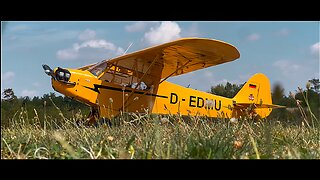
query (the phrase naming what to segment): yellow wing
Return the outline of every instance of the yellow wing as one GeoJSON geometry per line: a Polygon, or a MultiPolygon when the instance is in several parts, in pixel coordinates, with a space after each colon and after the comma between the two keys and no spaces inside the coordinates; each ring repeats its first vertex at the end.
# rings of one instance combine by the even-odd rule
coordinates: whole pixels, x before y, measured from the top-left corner
{"type": "Polygon", "coordinates": [[[216,65],[232,61],[240,57],[239,51],[233,46],[225,42],[217,40],[200,38],[184,38],[173,41],[138,51],[122,56],[112,59],[107,62],[128,69],[132,69],[136,66],[143,65],[147,67],[153,63],[154,63],[154,67],[151,69],[161,69],[161,79],[179,75],[194,71],[216,65]],[[153,62],[156,57],[156,62],[153,62]]]}
{"type": "Polygon", "coordinates": [[[78,68],[78,70],[86,70],[95,65],[97,63],[93,63],[93,64],[88,65],[78,68]]]}

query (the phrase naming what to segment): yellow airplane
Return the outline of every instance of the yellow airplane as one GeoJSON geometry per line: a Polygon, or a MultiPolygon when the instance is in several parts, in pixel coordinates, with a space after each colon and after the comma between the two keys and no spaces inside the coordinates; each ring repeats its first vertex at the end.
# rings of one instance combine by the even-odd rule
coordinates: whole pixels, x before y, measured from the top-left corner
{"type": "Polygon", "coordinates": [[[183,38],[180,39],[124,55],[108,60],[103,61],[76,69],[62,68],[58,67],[53,70],[48,65],[43,65],[46,74],[52,77],[52,87],[57,91],[67,96],[91,106],[91,111],[88,117],[88,122],[92,123],[101,118],[112,119],[122,112],[126,113],[130,112],[160,114],[171,114],[214,117],[229,118],[239,118],[248,115],[258,118],[265,118],[270,114],[273,108],[281,107],[272,103],[269,79],[263,74],[259,73],[252,76],[244,85],[234,98],[228,98],[180,86],[166,81],[169,77],[176,76],[235,60],[240,57],[239,51],[232,45],[222,41],[202,38],[183,38]]]}

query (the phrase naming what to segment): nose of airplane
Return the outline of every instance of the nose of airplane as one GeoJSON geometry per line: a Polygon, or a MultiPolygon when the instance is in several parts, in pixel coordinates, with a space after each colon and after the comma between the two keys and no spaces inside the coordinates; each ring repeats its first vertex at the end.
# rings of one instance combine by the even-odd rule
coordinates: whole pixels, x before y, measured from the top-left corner
{"type": "Polygon", "coordinates": [[[75,69],[66,68],[62,68],[58,67],[53,70],[47,65],[42,65],[43,68],[46,74],[52,77],[51,81],[52,83],[52,88],[56,91],[66,96],[73,98],[91,105],[95,105],[96,104],[96,100],[98,93],[96,93],[98,92],[91,90],[95,88],[93,84],[101,84],[101,82],[94,76],[89,72],[75,69]]]}
{"type": "Polygon", "coordinates": [[[50,76],[54,79],[52,80],[56,80],[63,83],[71,85],[75,85],[75,82],[69,82],[70,76],[71,78],[71,74],[68,70],[60,68],[61,67],[56,68],[55,71],[51,69],[48,65],[45,64],[41,66],[43,67],[45,73],[49,76],[50,76]]]}
{"type": "Polygon", "coordinates": [[[74,82],[69,81],[71,76],[71,74],[67,69],[63,69],[59,67],[53,70],[47,65],[45,64],[42,66],[44,70],[44,71],[47,75],[52,77],[52,85],[53,89],[65,95],[72,97],[74,96],[73,87],[77,84],[74,82]]]}

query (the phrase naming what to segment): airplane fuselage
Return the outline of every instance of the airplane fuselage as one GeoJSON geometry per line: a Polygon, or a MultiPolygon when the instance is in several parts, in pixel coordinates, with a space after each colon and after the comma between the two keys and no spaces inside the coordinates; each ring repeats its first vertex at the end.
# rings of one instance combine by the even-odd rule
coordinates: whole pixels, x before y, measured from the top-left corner
{"type": "Polygon", "coordinates": [[[60,68],[53,70],[48,65],[43,65],[46,74],[52,77],[52,85],[55,90],[65,95],[87,104],[92,107],[91,115],[94,114],[94,119],[101,117],[111,119],[123,112],[163,114],[172,114],[185,115],[229,118],[245,116],[249,114],[259,118],[263,118],[268,116],[273,108],[280,107],[272,104],[269,79],[264,74],[258,73],[252,76],[243,86],[234,98],[228,98],[188,88],[166,81],[170,77],[180,75],[235,60],[240,57],[239,51],[232,45],[222,41],[210,39],[198,38],[183,38],[180,39],[110,59],[76,69],[60,68]]]}
{"type": "Polygon", "coordinates": [[[52,85],[55,90],[67,96],[89,105],[99,110],[100,117],[104,117],[111,118],[116,116],[121,112],[135,112],[142,113],[165,114],[172,114],[189,115],[193,116],[197,115],[211,117],[231,117],[232,113],[232,99],[219,96],[185,87],[166,81],[164,81],[152,89],[144,90],[139,90],[134,88],[113,83],[99,80],[88,72],[79,70],[68,69],[72,74],[68,84],[52,79],[52,85]]]}
{"type": "Polygon", "coordinates": [[[198,115],[198,116],[217,117],[231,117],[232,109],[231,111],[232,105],[232,99],[196,90],[165,81],[159,85],[158,94],[163,97],[156,97],[153,108],[152,109],[152,113],[165,114],[172,114],[189,115],[193,116],[198,115]]]}

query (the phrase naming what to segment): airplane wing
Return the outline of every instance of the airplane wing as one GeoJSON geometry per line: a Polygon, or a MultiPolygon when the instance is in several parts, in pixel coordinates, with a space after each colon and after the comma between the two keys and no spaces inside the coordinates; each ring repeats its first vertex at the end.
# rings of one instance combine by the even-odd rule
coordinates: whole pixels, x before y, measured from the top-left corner
{"type": "Polygon", "coordinates": [[[93,64],[88,65],[78,68],[78,70],[86,70],[90,68],[91,67],[97,63],[93,63],[93,64]]]}
{"type": "Polygon", "coordinates": [[[170,77],[179,75],[224,63],[232,61],[240,57],[239,51],[232,45],[222,41],[202,38],[182,38],[177,40],[166,43],[148,48],[128,54],[114,58],[110,60],[105,60],[98,63],[89,65],[79,68],[81,70],[88,70],[101,78],[98,79],[105,79],[107,75],[113,70],[113,74],[117,73],[120,74],[130,74],[140,79],[146,78],[149,79],[162,79],[160,83],[170,77]],[[101,74],[101,70],[107,68],[108,74],[100,76],[97,74],[101,74]]]}
{"type": "Polygon", "coordinates": [[[132,69],[136,65],[142,64],[147,67],[153,63],[155,67],[151,69],[162,69],[162,71],[157,71],[161,73],[161,79],[179,75],[216,65],[232,61],[240,57],[239,51],[233,46],[225,42],[217,40],[201,38],[182,38],[177,40],[166,43],[156,46],[148,48],[128,54],[109,60],[108,63],[123,67],[127,69],[132,69]],[[154,60],[155,58],[157,58],[155,63],[154,60]]]}
{"type": "Polygon", "coordinates": [[[148,48],[128,54],[117,57],[110,60],[105,60],[95,64],[82,67],[83,70],[87,70],[99,78],[103,82],[112,82],[136,89],[131,92],[126,101],[127,102],[133,102],[131,97],[134,91],[139,89],[141,90],[148,89],[143,93],[155,93],[157,88],[157,84],[161,83],[170,77],[179,75],[224,63],[232,61],[240,57],[239,51],[233,46],[222,41],[202,38],[184,38],[148,48]]]}

